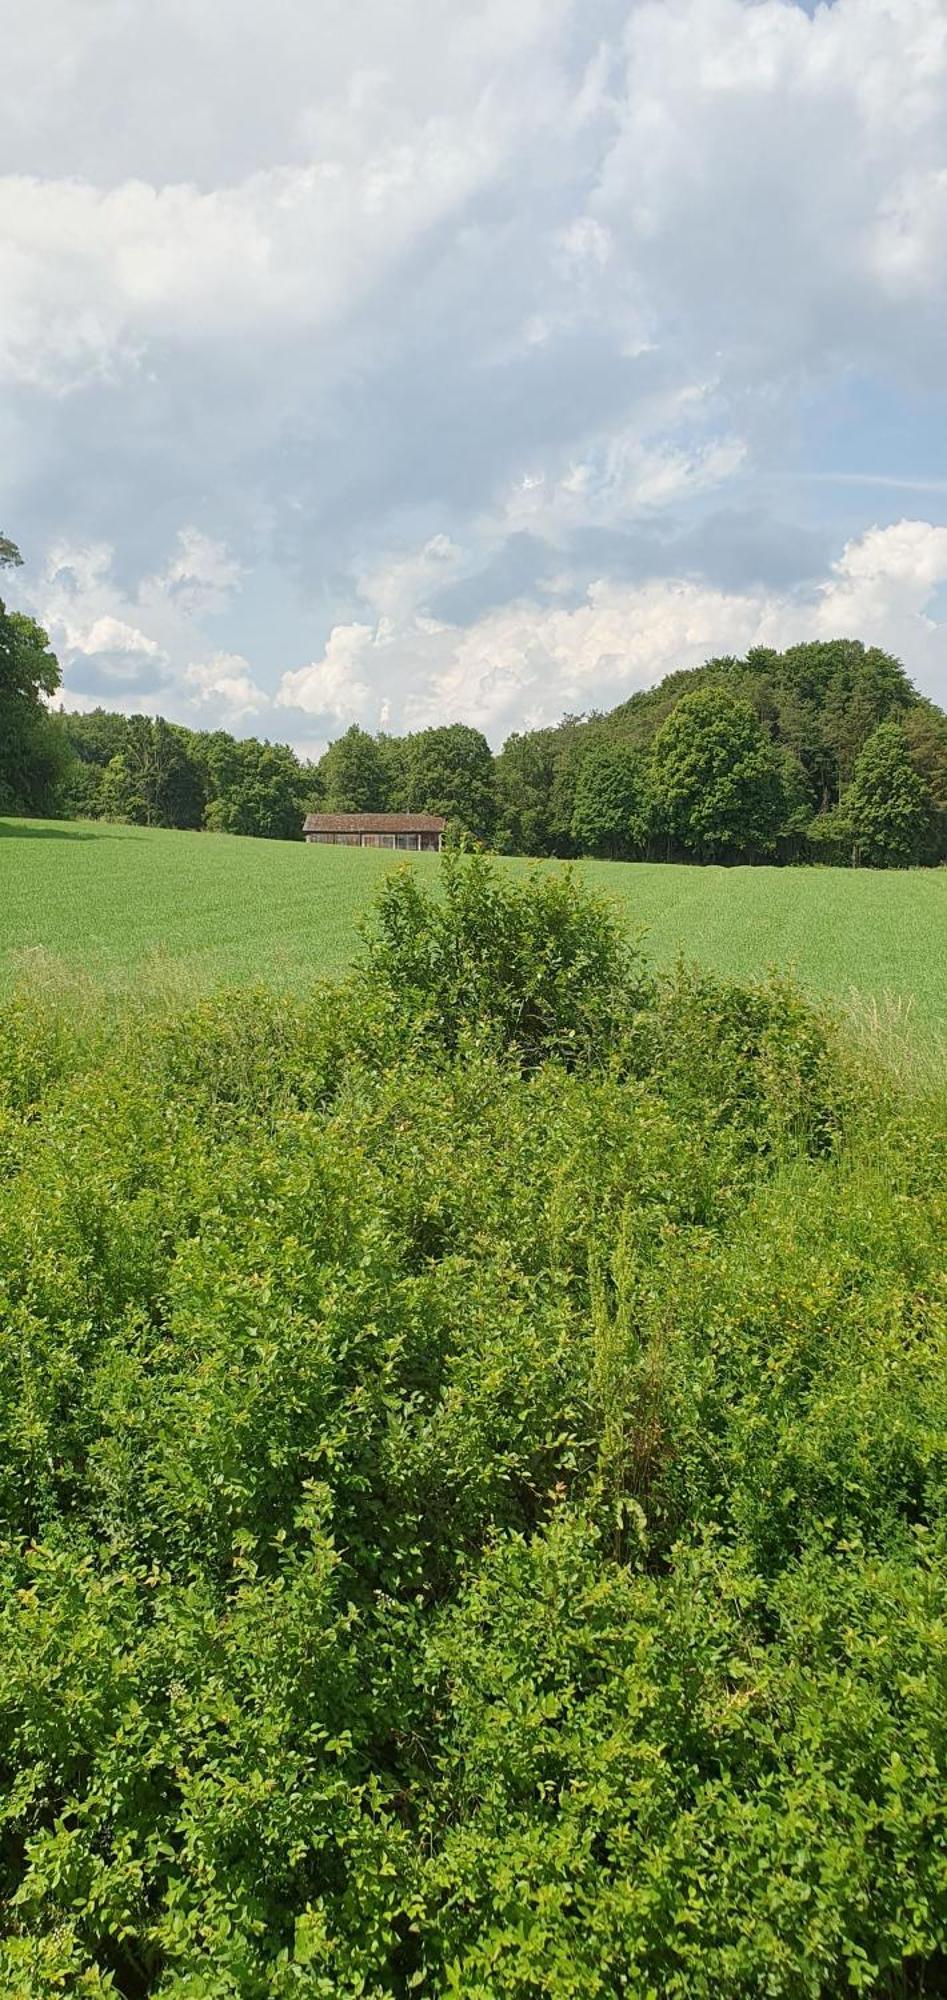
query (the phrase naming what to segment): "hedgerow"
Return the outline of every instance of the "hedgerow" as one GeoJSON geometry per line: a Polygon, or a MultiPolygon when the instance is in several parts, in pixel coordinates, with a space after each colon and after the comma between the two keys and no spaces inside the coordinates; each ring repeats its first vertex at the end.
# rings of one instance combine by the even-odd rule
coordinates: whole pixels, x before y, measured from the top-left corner
{"type": "Polygon", "coordinates": [[[914,1994],[942,1991],[947,1939],[947,1303],[944,1109],[866,1072],[834,1025],[781,983],[744,990],[685,971],[658,981],[575,886],[499,885],[486,863],[452,860],[440,904],[400,876],[387,887],[368,963],[351,983],[295,1002],[259,990],[84,1024],[49,1006],[8,1005],[0,1022],[0,1868],[0,1992],[264,2000],[300,1995],[631,1996],[914,1994]]]}

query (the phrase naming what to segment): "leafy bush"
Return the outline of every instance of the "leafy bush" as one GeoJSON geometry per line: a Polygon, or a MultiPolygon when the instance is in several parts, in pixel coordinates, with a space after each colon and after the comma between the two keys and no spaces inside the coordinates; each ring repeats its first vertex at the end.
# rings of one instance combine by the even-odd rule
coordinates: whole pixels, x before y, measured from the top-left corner
{"type": "Polygon", "coordinates": [[[519,883],[482,856],[444,855],[439,898],[427,891],[416,873],[408,870],[389,877],[379,898],[370,950],[370,982],[424,1013],[433,1036],[453,1051],[464,1036],[485,1037],[498,1049],[516,1051],[528,1065],[554,1054],[571,1061],[604,1057],[613,1045],[624,1020],[643,994],[642,969],[605,902],[580,886],[569,871],[533,873],[519,883]]]}
{"type": "Polygon", "coordinates": [[[947,1125],[943,1110],[865,1076],[827,1024],[780,984],[744,991],[685,972],[651,986],[596,904],[528,881],[504,899],[481,862],[449,861],[441,906],[398,882],[387,890],[368,972],[299,1004],[256,991],[85,1026],[56,1007],[8,1008],[0,1021],[0,1760],[1,1991],[11,1994],[286,2000],[305,1995],[466,1996],[919,1994],[939,1990],[947,1943],[947,1656],[944,1615],[947,1494],[947,1125]]]}

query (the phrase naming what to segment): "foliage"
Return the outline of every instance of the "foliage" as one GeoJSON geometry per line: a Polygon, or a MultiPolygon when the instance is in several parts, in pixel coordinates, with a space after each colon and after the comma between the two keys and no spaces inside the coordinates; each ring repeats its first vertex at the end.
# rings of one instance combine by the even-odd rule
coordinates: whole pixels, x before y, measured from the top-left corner
{"type": "Polygon", "coordinates": [[[550,802],[561,753],[557,730],[511,734],[495,761],[499,823],[497,844],[502,851],[540,856],[553,852],[550,819],[550,802]]]}
{"type": "Polygon", "coordinates": [[[497,811],[494,761],[485,737],[479,731],[461,723],[417,732],[404,739],[401,748],[401,778],[394,800],[399,810],[436,813],[446,818],[453,833],[467,835],[475,840],[489,845],[495,832],[497,811]]]}
{"type": "Polygon", "coordinates": [[[611,911],[568,873],[535,873],[522,884],[478,854],[466,859],[447,853],[441,867],[441,895],[432,895],[415,870],[400,870],[388,878],[380,894],[370,941],[369,977],[374,988],[390,993],[392,1005],[417,1010],[428,1033],[452,1051],[463,1038],[479,1039],[532,1065],[554,1053],[564,1061],[604,1059],[638,998],[638,968],[611,911]]]}
{"type": "Polygon", "coordinates": [[[625,858],[646,844],[648,831],[645,771],[640,759],[624,746],[602,740],[591,747],[579,769],[571,826],[572,836],[580,852],[617,859],[625,858]]]}
{"type": "Polygon", "coordinates": [[[367,963],[355,981],[293,1001],[263,989],[115,1013],[13,999],[0,1010],[0,1749],[4,1768],[0,1988],[12,1996],[125,1994],[243,2000],[424,1994],[539,2000],[628,1994],[818,1996],[936,1991],[947,1943],[947,1781],[945,1111],[863,1070],[829,1022],[784,984],[741,988],[688,972],[649,980],[572,876],[501,876],[479,858],[447,858],[441,917],[416,876],[390,878],[367,963]]]}
{"type": "Polygon", "coordinates": [[[275,839],[302,839],[302,820],[314,789],[314,778],[289,747],[249,738],[237,740],[226,732],[193,732],[160,718],[118,715],[99,709],[87,714],[65,716],[66,735],[76,760],[67,779],[65,802],[68,815],[101,817],[147,826],[198,828],[275,839]]]}
{"type": "Polygon", "coordinates": [[[344,734],[329,746],[318,765],[318,779],[324,808],[333,811],[382,811],[390,806],[388,771],[379,743],[354,723],[344,734]]]}
{"type": "MultiPolygon", "coordinates": [[[[8,610],[0,598],[0,811],[40,814],[54,808],[69,756],[58,720],[50,714],[45,702],[59,687],[61,676],[45,631],[32,618],[8,610]]],[[[21,560],[13,545],[4,538],[0,544],[0,563],[11,565],[21,560]]]]}
{"type": "Polygon", "coordinates": [[[312,796],[312,781],[289,746],[247,739],[237,744],[236,775],[227,790],[210,799],[204,808],[204,824],[212,830],[279,840],[300,840],[305,812],[312,796]]]}
{"type": "Polygon", "coordinates": [[[702,688],[683,696],[659,731],[652,746],[651,766],[656,826],[687,852],[703,859],[773,851],[784,817],[784,796],[778,759],[749,705],[720,690],[702,688]]]}
{"type": "MultiPolygon", "coordinates": [[[[778,859],[821,858],[834,811],[851,780],[860,750],[881,721],[902,722],[915,766],[935,794],[943,790],[946,810],[947,718],[914,690],[899,662],[890,655],[852,640],[808,642],[780,653],[768,648],[753,648],[744,659],[714,658],[695,670],[671,672],[657,687],[637,693],[606,715],[566,716],[558,727],[512,737],[496,759],[504,846],[520,852],[574,854],[573,816],[577,782],[585,762],[603,741],[647,756],[659,733],[683,699],[699,692],[748,704],[777,756],[782,799],[775,839],[778,859]],[[814,814],[818,821],[811,845],[807,833],[814,814]]],[[[939,818],[923,858],[933,861],[947,854],[947,819],[939,818]]],[[[851,847],[830,837],[830,847],[841,861],[850,861],[851,847]]],[[[769,825],[756,858],[773,850],[769,825]]],[[[652,840],[650,852],[666,854],[666,838],[652,840]]],[[[660,785],[655,801],[660,816],[660,785]]]]}
{"type": "Polygon", "coordinates": [[[906,738],[896,723],[881,724],[867,741],[856,762],[853,782],[843,798],[842,811],[844,826],[852,841],[855,859],[873,866],[902,866],[920,857],[930,834],[934,816],[934,802],[927,786],[914,767],[906,738]]]}

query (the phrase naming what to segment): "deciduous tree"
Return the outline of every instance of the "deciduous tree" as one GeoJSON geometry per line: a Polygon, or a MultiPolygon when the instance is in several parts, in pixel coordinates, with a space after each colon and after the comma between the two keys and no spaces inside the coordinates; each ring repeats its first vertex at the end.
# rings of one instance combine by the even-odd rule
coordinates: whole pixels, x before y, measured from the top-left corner
{"type": "Polygon", "coordinates": [[[390,804],[388,766],[379,743],[354,723],[344,734],[329,746],[317,768],[326,809],[333,811],[384,811],[390,804]]]}
{"type": "Polygon", "coordinates": [[[904,733],[896,723],[884,723],[876,729],[857,759],[853,781],[843,800],[840,818],[851,839],[854,862],[879,867],[905,866],[920,857],[931,831],[934,803],[929,789],[915,769],[904,733]]]}
{"type": "Polygon", "coordinates": [[[687,853],[703,859],[771,853],[783,820],[784,798],[778,758],[749,705],[712,686],[684,695],[657,734],[651,754],[657,824],[687,853]]]}
{"type": "Polygon", "coordinates": [[[644,768],[640,758],[624,745],[603,739],[593,745],[582,762],[577,781],[571,831],[576,847],[581,852],[613,859],[626,858],[644,845],[647,835],[646,785],[644,768]]]}

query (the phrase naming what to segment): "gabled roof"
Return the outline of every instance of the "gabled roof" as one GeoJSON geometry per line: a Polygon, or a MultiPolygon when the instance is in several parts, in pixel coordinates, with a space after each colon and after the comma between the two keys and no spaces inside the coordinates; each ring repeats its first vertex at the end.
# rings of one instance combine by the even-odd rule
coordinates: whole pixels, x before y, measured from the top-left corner
{"type": "Polygon", "coordinates": [[[401,833],[444,833],[447,824],[446,819],[432,814],[368,813],[343,812],[328,813],[313,812],[307,816],[304,823],[304,832],[344,832],[401,833]]]}

